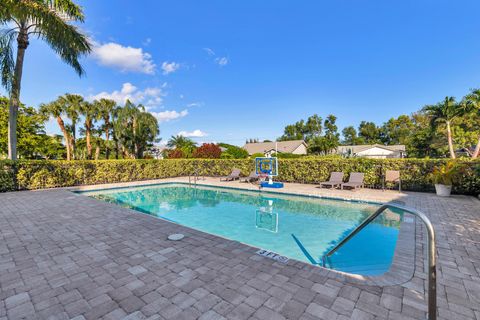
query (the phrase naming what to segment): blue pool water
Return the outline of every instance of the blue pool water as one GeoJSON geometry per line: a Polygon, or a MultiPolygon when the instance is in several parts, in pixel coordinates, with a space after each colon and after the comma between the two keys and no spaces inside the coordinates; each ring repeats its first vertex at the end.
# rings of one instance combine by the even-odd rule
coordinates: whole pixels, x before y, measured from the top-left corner
{"type": "MultiPolygon", "coordinates": [[[[320,261],[324,254],[378,208],[377,204],[321,199],[207,187],[194,188],[180,184],[163,184],[153,186],[84,192],[83,194],[130,208],[189,227],[278,253],[287,257],[311,263],[292,236],[292,233],[316,261],[320,261]]],[[[366,275],[375,275],[384,273],[389,269],[395,249],[401,218],[401,214],[389,212],[389,214],[383,214],[351,240],[330,258],[331,268],[347,272],[366,275]]]]}

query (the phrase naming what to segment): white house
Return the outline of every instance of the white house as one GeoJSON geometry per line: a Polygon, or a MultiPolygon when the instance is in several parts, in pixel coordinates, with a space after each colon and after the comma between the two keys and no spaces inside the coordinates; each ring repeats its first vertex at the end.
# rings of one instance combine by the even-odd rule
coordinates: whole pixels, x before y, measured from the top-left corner
{"type": "Polygon", "coordinates": [[[274,154],[276,150],[280,153],[288,153],[300,155],[307,155],[307,145],[304,140],[293,140],[291,141],[267,142],[251,143],[247,143],[242,147],[251,155],[257,153],[262,153],[266,155],[266,156],[270,156],[274,154]]]}
{"type": "Polygon", "coordinates": [[[406,156],[405,145],[387,145],[376,144],[372,145],[363,145],[341,146],[337,146],[336,153],[346,157],[354,157],[377,158],[403,158],[406,156]]]}

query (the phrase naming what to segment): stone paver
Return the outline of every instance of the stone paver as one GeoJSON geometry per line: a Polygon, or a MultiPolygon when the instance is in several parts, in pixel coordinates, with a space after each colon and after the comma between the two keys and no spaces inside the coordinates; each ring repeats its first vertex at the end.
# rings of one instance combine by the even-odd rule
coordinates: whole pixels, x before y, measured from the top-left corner
{"type": "MultiPolygon", "coordinates": [[[[291,260],[285,265],[257,256],[254,248],[180,226],[107,203],[59,189],[51,190],[0,194],[0,319],[222,319],[420,319],[426,317],[424,230],[417,222],[414,249],[410,253],[415,259],[414,273],[410,280],[397,285],[383,285],[359,281],[357,278],[291,260]],[[170,242],[165,237],[178,231],[187,235],[181,242],[170,242]]],[[[456,196],[447,199],[439,198],[431,194],[384,192],[376,190],[363,190],[356,192],[318,189],[310,185],[288,184],[282,192],[379,201],[399,201],[425,212],[431,219],[437,231],[438,259],[438,319],[480,319],[480,201],[472,197],[456,196]]],[[[255,189],[252,185],[236,183],[219,183],[217,179],[207,179],[199,183],[255,189]]],[[[181,178],[170,181],[187,181],[181,178]]]]}

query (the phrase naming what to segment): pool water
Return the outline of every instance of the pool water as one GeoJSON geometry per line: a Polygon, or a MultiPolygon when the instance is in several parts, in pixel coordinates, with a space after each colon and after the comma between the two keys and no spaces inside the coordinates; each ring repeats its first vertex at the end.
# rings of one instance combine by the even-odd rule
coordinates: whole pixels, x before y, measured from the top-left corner
{"type": "MultiPolygon", "coordinates": [[[[208,187],[192,187],[181,184],[162,184],[160,185],[82,192],[86,195],[134,209],[141,212],[205,232],[241,242],[252,246],[271,251],[289,258],[311,263],[299,245],[303,246],[315,262],[320,262],[323,255],[379,207],[377,204],[282,195],[278,194],[208,187]]],[[[389,214],[383,214],[348,242],[330,258],[330,267],[341,271],[365,275],[377,275],[386,272],[391,265],[398,235],[401,218],[401,214],[385,211],[389,214]]]]}

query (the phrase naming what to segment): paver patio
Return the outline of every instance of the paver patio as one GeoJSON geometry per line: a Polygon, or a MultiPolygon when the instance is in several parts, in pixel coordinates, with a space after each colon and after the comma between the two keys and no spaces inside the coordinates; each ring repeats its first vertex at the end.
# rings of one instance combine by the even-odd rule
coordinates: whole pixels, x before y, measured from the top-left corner
{"type": "MultiPolygon", "coordinates": [[[[76,195],[64,189],[0,194],[0,319],[198,319],[422,319],[426,317],[424,231],[417,227],[414,277],[402,284],[390,286],[354,284],[343,274],[291,260],[285,265],[257,255],[255,248],[190,229],[91,198],[76,195]],[[167,241],[167,236],[178,231],[187,236],[179,242],[167,241]]],[[[384,201],[399,200],[426,213],[432,221],[437,231],[438,265],[438,319],[480,319],[480,201],[474,197],[460,196],[443,199],[432,194],[384,192],[376,190],[346,191],[320,190],[310,185],[288,184],[285,192],[359,198],[384,201]]],[[[207,179],[204,183],[219,185],[218,179],[207,179]]],[[[227,185],[250,187],[236,182],[227,185]]]]}

